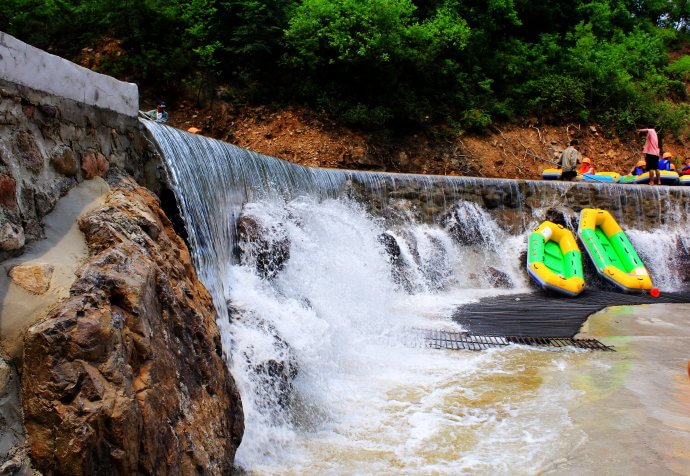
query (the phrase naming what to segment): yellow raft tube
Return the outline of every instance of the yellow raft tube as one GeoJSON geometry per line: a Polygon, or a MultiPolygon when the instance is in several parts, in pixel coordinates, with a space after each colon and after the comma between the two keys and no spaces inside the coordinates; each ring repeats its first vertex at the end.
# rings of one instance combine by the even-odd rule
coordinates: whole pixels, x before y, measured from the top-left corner
{"type": "Polygon", "coordinates": [[[605,278],[626,291],[637,292],[652,289],[653,285],[647,269],[640,259],[628,238],[612,216],[607,210],[586,208],[581,211],[578,233],[585,248],[600,274],[605,278]]]}
{"type": "Polygon", "coordinates": [[[555,291],[571,296],[577,296],[584,288],[584,280],[581,253],[572,232],[560,225],[555,224],[549,221],[545,221],[529,235],[527,259],[527,270],[530,276],[543,288],[555,291]]]}

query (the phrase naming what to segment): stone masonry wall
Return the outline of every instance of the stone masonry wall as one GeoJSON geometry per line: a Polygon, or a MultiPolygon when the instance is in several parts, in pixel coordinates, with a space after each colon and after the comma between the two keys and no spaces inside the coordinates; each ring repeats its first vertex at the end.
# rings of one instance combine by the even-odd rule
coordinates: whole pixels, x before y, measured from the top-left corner
{"type": "Polygon", "coordinates": [[[79,182],[103,175],[113,166],[126,171],[141,183],[147,182],[144,170],[148,170],[145,161],[150,155],[137,118],[79,103],[69,99],[54,97],[23,86],[0,80],[0,262],[21,251],[26,244],[44,236],[42,218],[53,209],[58,200],[79,182]]]}

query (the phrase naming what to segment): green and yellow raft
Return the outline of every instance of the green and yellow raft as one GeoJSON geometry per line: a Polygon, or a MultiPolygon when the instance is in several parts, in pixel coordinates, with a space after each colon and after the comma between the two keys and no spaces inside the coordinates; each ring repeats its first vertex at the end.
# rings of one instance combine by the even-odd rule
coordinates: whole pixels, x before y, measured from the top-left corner
{"type": "Polygon", "coordinates": [[[530,276],[543,288],[553,290],[571,296],[577,296],[584,288],[584,280],[581,253],[572,232],[560,225],[555,224],[549,221],[545,221],[529,235],[527,259],[527,270],[530,276]]]}
{"type": "Polygon", "coordinates": [[[624,290],[631,292],[649,290],[653,287],[651,279],[647,270],[626,235],[609,212],[605,210],[586,208],[581,211],[578,234],[586,250],[596,267],[598,272],[605,278],[624,290]]]}

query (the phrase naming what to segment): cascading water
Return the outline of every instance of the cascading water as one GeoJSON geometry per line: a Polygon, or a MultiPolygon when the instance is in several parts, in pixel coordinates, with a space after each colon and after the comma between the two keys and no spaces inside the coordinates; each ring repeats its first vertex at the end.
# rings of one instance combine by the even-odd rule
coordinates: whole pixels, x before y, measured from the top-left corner
{"type": "MultiPolygon", "coordinates": [[[[440,351],[409,346],[411,328],[459,329],[448,317],[458,305],[491,295],[526,291],[528,283],[519,257],[526,247],[526,233],[545,218],[554,198],[542,198],[543,206],[531,208],[533,215],[522,212],[526,198],[541,193],[534,184],[521,188],[509,181],[398,175],[304,168],[150,122],[145,123],[163,155],[186,224],[197,271],[213,295],[228,362],[242,394],[247,426],[236,462],[247,471],[263,474],[380,473],[455,473],[465,471],[499,474],[533,474],[582,441],[583,434],[571,425],[561,402],[574,398],[579,392],[559,371],[576,364],[582,353],[515,348],[475,353],[440,351]],[[464,192],[493,186],[483,197],[484,203],[500,202],[499,212],[518,211],[512,224],[503,223],[476,202],[461,198],[464,192]],[[548,387],[542,385],[537,368],[554,368],[556,376],[548,387]],[[261,233],[248,238],[236,229],[239,217],[261,233]],[[410,206],[407,195],[417,197],[410,206]]],[[[631,238],[653,273],[668,290],[682,285],[679,275],[660,257],[659,246],[688,246],[685,220],[667,220],[657,232],[631,231],[631,238]]],[[[631,198],[615,187],[601,189],[622,209],[633,206],[643,210],[645,197],[631,198]]],[[[571,184],[542,184],[554,196],[567,197],[571,184]]]]}

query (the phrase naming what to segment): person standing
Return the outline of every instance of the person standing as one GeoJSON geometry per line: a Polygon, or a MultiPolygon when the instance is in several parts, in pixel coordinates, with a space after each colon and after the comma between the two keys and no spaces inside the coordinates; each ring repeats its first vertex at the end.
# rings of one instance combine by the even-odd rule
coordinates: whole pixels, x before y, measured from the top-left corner
{"type": "Polygon", "coordinates": [[[642,151],[644,155],[646,165],[646,169],[649,173],[650,181],[650,185],[660,185],[659,158],[660,153],[658,137],[655,127],[648,127],[650,128],[638,129],[637,133],[646,133],[645,145],[642,151]]]}
{"type": "Polygon", "coordinates": [[[577,175],[577,166],[581,159],[581,155],[578,150],[579,146],[579,142],[575,139],[570,141],[569,145],[562,153],[560,163],[562,171],[561,176],[561,180],[570,181],[574,179],[577,175]]]}

